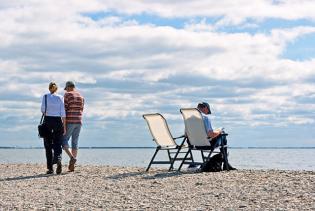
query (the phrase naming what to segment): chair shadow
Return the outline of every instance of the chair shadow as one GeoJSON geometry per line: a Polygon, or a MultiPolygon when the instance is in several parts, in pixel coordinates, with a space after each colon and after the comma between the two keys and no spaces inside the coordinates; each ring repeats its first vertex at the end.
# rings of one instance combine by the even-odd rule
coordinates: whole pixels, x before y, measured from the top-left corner
{"type": "Polygon", "coordinates": [[[142,175],[146,173],[144,172],[130,172],[126,173],[118,174],[106,177],[104,178],[107,179],[114,179],[114,180],[126,178],[131,177],[141,176],[142,175]]]}
{"type": "Polygon", "coordinates": [[[149,174],[151,174],[150,172],[142,171],[140,172],[133,172],[118,174],[107,177],[104,178],[107,179],[114,179],[114,180],[127,178],[129,177],[133,177],[142,176],[143,179],[151,180],[160,179],[177,176],[188,174],[195,174],[198,172],[187,172],[175,171],[171,171],[159,172],[152,175],[149,174]]]}
{"type": "Polygon", "coordinates": [[[177,171],[172,171],[170,172],[165,172],[157,173],[153,175],[147,175],[142,178],[148,180],[153,180],[167,178],[181,175],[184,173],[177,171]]]}
{"type": "Polygon", "coordinates": [[[26,180],[30,179],[45,178],[56,176],[58,176],[63,175],[68,173],[62,173],[58,175],[54,174],[40,174],[36,175],[24,176],[10,177],[2,179],[0,179],[0,182],[7,181],[13,181],[26,180]]]}

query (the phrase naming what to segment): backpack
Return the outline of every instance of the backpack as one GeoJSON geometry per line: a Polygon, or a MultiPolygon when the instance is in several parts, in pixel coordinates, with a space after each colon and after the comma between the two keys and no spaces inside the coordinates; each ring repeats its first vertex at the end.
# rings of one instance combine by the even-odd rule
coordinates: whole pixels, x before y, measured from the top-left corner
{"type": "Polygon", "coordinates": [[[201,172],[215,172],[222,171],[222,164],[224,160],[223,158],[223,154],[221,153],[219,153],[211,157],[208,161],[203,164],[201,168],[201,172]]]}

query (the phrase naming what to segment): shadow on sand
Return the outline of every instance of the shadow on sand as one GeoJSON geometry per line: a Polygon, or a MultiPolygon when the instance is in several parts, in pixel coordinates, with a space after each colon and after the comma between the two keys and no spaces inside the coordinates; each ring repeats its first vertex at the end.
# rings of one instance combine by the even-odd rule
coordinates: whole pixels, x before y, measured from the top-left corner
{"type": "Polygon", "coordinates": [[[56,174],[40,174],[36,175],[24,176],[11,177],[2,179],[0,179],[0,182],[7,181],[11,181],[26,180],[31,179],[46,178],[50,177],[64,175],[68,173],[62,173],[58,175],[56,174]]]}
{"type": "Polygon", "coordinates": [[[107,179],[112,179],[117,180],[126,178],[135,177],[141,176],[143,179],[149,179],[147,180],[154,179],[160,179],[177,176],[188,174],[196,174],[196,172],[183,172],[175,171],[167,172],[169,171],[152,174],[151,172],[140,171],[138,172],[133,172],[118,174],[107,177],[104,178],[107,179]]]}

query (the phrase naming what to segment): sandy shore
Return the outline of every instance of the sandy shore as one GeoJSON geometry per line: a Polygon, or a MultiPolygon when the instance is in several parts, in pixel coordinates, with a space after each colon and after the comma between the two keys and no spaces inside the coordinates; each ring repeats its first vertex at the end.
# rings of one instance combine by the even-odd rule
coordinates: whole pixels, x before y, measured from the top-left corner
{"type": "Polygon", "coordinates": [[[96,166],[78,166],[75,172],[48,176],[42,173],[46,170],[44,165],[15,164],[0,164],[0,209],[75,209],[136,210],[267,210],[315,210],[315,172],[291,171],[273,171],[245,170],[211,173],[167,172],[163,169],[153,169],[147,174],[143,168],[96,166]]]}

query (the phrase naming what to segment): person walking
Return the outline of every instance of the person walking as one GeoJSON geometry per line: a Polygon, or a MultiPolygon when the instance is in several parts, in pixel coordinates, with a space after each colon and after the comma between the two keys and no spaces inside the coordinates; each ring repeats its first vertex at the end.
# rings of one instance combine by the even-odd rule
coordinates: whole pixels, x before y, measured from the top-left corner
{"type": "Polygon", "coordinates": [[[63,97],[56,93],[58,89],[57,85],[54,81],[49,84],[49,93],[44,95],[42,99],[41,107],[41,111],[44,115],[44,123],[47,128],[49,132],[45,138],[44,136],[44,145],[46,154],[47,168],[47,174],[53,174],[53,165],[57,164],[56,174],[60,174],[62,171],[62,165],[61,161],[62,157],[61,158],[62,152],[62,144],[63,136],[65,133],[65,119],[66,115],[65,113],[63,97]]]}
{"type": "Polygon", "coordinates": [[[82,117],[84,106],[84,99],[82,95],[76,90],[75,83],[72,81],[67,81],[65,87],[66,93],[65,91],[64,97],[66,117],[66,126],[67,132],[64,137],[63,144],[63,149],[68,155],[70,159],[68,167],[69,171],[74,171],[76,161],[77,161],[78,148],[78,144],[79,136],[82,124],[82,117]],[[71,151],[69,150],[69,146],[68,142],[71,136],[71,151]]]}

